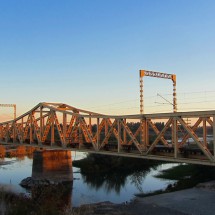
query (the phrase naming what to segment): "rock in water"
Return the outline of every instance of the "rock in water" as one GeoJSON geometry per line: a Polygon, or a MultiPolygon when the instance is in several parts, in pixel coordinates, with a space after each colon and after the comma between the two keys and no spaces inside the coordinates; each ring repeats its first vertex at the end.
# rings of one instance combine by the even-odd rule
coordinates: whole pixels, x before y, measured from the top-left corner
{"type": "Polygon", "coordinates": [[[31,177],[26,177],[28,178],[23,179],[20,183],[21,186],[25,188],[29,188],[27,189],[37,186],[46,186],[61,185],[68,183],[73,183],[70,181],[71,182],[65,181],[67,182],[61,181],[56,181],[45,179],[34,179],[31,177]]]}

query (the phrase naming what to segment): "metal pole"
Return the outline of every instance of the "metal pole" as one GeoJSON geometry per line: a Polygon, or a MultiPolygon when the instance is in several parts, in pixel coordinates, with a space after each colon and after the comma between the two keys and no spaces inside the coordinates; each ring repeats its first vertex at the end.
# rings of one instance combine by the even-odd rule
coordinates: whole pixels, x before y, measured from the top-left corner
{"type": "Polygon", "coordinates": [[[144,113],[144,109],[143,96],[143,82],[144,70],[140,70],[140,77],[139,75],[140,81],[140,114],[143,114],[144,113]]]}
{"type": "Polygon", "coordinates": [[[177,112],[177,102],[176,87],[176,75],[172,75],[173,87],[173,112],[177,112]]]}

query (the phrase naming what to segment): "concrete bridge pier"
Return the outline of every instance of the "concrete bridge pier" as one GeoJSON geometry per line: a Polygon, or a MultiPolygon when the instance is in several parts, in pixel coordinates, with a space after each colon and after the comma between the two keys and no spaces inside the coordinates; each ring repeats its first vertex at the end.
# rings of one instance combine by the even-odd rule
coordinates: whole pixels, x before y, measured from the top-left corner
{"type": "Polygon", "coordinates": [[[72,207],[72,197],[73,177],[72,160],[71,151],[61,150],[39,150],[34,152],[33,157],[32,175],[31,180],[36,185],[46,185],[44,186],[39,186],[33,187],[32,192],[32,198],[38,202],[41,202],[44,208],[52,210],[61,208],[68,207],[72,207]]]}
{"type": "Polygon", "coordinates": [[[72,160],[71,151],[61,150],[38,150],[40,151],[35,151],[33,157],[32,178],[34,180],[39,180],[46,179],[50,181],[52,181],[56,183],[65,182],[71,182],[73,181],[72,160]]]}

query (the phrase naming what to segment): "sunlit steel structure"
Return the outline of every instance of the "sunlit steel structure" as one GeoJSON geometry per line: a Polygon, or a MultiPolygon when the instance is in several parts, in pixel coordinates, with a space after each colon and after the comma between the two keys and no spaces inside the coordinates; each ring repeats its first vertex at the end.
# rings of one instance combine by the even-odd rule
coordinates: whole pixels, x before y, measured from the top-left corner
{"type": "Polygon", "coordinates": [[[172,113],[149,114],[127,115],[117,116],[111,115],[107,115],[79,109],[63,103],[40,103],[29,111],[13,120],[0,123],[0,142],[3,144],[13,144],[37,146],[43,148],[83,151],[103,154],[107,154],[151,159],[200,164],[211,165],[215,166],[215,111],[178,112],[172,113]],[[142,142],[141,132],[145,134],[142,142]],[[159,128],[157,122],[163,123],[159,128]]]}
{"type": "Polygon", "coordinates": [[[177,104],[176,87],[176,75],[174,74],[170,74],[158,72],[145,70],[141,70],[139,71],[140,85],[140,114],[143,114],[144,112],[144,99],[143,82],[143,77],[147,76],[156,78],[171,79],[173,83],[173,112],[177,112],[177,104]]]}

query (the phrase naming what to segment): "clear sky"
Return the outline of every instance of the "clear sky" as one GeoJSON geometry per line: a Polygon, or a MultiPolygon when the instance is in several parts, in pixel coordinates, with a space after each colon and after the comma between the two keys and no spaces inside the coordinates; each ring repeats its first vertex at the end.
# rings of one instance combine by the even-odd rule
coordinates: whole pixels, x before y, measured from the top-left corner
{"type": "MultiPolygon", "coordinates": [[[[40,102],[61,102],[82,108],[103,113],[122,114],[139,113],[139,69],[144,69],[176,74],[179,109],[180,111],[206,109],[215,109],[215,0],[209,0],[63,0],[0,0],[0,72],[1,76],[0,95],[0,103],[17,103],[18,114],[25,112],[40,102]]],[[[166,99],[172,100],[172,81],[149,78],[144,78],[145,112],[155,112],[172,111],[171,104],[158,104],[166,102],[156,95],[162,94],[166,99]]],[[[12,111],[0,108],[0,119],[12,116],[12,111]]]]}

